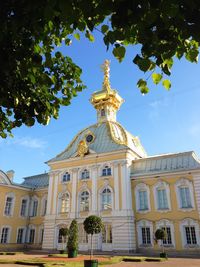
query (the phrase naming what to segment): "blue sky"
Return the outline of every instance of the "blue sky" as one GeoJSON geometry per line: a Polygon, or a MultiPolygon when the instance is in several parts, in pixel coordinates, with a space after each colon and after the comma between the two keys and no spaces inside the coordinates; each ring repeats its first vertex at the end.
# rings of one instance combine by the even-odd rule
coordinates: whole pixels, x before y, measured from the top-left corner
{"type": "Polygon", "coordinates": [[[136,84],[138,79],[147,77],[131,62],[139,49],[131,46],[127,50],[126,58],[121,64],[114,58],[111,50],[106,52],[106,48],[103,44],[101,34],[97,32],[95,35],[95,42],[92,43],[84,39],[73,41],[71,47],[61,47],[63,53],[68,54],[83,70],[82,78],[88,89],[86,89],[73,99],[70,106],[61,108],[60,115],[58,120],[52,120],[48,126],[37,125],[31,128],[24,126],[13,131],[15,138],[0,139],[0,169],[6,172],[12,168],[15,172],[15,182],[22,182],[23,177],[29,176],[41,173],[49,169],[45,162],[64,150],[75,135],[82,129],[96,122],[96,112],[89,102],[89,98],[93,92],[101,89],[103,78],[103,74],[100,67],[106,58],[111,60],[111,84],[112,88],[117,89],[119,93],[125,100],[125,102],[118,113],[118,121],[130,132],[134,135],[139,137],[148,155],[188,151],[193,150],[200,156],[200,106],[199,102],[200,96],[200,64],[192,64],[184,60],[178,61],[176,59],[171,77],[172,86],[169,92],[165,90],[162,86],[157,86],[151,83],[151,77],[149,85],[151,89],[147,95],[143,96],[137,88],[136,84]]]}

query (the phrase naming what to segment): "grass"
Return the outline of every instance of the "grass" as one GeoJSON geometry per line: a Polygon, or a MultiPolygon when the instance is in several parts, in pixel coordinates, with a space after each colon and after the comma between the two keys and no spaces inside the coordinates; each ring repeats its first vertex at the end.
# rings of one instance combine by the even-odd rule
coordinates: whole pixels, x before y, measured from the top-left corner
{"type": "MultiPolygon", "coordinates": [[[[59,266],[64,267],[83,267],[83,259],[79,260],[81,261],[68,262],[52,260],[51,262],[48,260],[44,258],[33,258],[31,259],[22,260],[8,259],[0,259],[0,264],[20,264],[29,266],[33,265],[41,267],[55,267],[59,266]]],[[[133,256],[132,258],[131,256],[125,257],[119,256],[115,256],[113,257],[104,257],[107,259],[104,261],[98,261],[100,262],[98,264],[102,267],[106,265],[110,265],[121,262],[121,261],[132,262],[145,262],[143,261],[161,262],[167,260],[164,258],[142,257],[137,257],[133,256]]],[[[65,254],[50,254],[49,257],[55,257],[63,258],[68,256],[65,254]]],[[[95,255],[94,258],[95,260],[95,255]]]]}

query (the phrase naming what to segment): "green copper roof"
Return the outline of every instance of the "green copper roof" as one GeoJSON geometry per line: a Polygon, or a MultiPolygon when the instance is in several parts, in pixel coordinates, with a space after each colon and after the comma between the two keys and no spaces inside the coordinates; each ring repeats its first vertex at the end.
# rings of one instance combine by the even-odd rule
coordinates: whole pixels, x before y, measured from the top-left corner
{"type": "Polygon", "coordinates": [[[78,145],[80,141],[85,140],[86,136],[91,133],[94,135],[94,139],[92,143],[87,143],[89,150],[95,153],[103,153],[121,150],[128,148],[132,150],[140,157],[146,156],[146,154],[143,148],[140,143],[138,138],[134,137],[123,128],[119,123],[115,122],[103,122],[98,124],[98,123],[88,127],[78,133],[66,149],[54,158],[47,162],[51,162],[58,161],[68,159],[72,157],[77,157],[77,151],[78,145]]]}

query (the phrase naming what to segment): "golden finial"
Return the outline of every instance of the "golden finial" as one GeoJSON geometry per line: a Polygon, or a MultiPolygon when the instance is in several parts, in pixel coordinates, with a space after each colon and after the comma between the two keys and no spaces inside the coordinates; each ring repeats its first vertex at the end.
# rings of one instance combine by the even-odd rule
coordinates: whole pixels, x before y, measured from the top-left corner
{"type": "Polygon", "coordinates": [[[109,79],[110,75],[110,62],[109,60],[105,60],[104,65],[103,63],[101,67],[104,73],[103,88],[105,90],[108,92],[110,92],[111,88],[110,87],[110,83],[109,79]]]}

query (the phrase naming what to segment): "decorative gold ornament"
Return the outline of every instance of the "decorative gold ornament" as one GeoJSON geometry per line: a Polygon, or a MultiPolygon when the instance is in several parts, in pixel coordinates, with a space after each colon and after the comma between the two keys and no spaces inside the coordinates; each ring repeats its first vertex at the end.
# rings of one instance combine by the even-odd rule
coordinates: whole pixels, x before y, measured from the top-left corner
{"type": "Polygon", "coordinates": [[[78,145],[77,152],[80,157],[84,157],[88,152],[88,148],[87,144],[85,140],[81,140],[78,145]]]}
{"type": "Polygon", "coordinates": [[[103,88],[105,90],[108,92],[110,92],[111,89],[110,84],[109,77],[110,79],[110,62],[109,60],[105,60],[104,65],[103,63],[101,67],[104,73],[103,88]]]}

